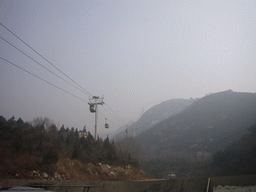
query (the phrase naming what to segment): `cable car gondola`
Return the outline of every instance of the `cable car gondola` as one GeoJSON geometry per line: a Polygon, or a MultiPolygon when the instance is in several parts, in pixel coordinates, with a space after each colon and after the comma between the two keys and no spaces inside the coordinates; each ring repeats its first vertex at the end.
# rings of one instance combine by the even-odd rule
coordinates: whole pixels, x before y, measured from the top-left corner
{"type": "Polygon", "coordinates": [[[105,118],[105,128],[108,129],[109,127],[108,123],[106,122],[107,120],[107,118],[105,118]]]}
{"type": "Polygon", "coordinates": [[[90,104],[89,108],[91,113],[95,113],[97,109],[97,105],[95,104],[90,104]]]}

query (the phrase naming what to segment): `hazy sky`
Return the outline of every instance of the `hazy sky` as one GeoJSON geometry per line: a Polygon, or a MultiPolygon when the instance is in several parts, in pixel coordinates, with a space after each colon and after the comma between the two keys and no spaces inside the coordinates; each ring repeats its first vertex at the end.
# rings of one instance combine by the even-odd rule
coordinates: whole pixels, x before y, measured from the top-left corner
{"type": "Polygon", "coordinates": [[[256,0],[183,0],[150,1],[140,0],[119,1],[115,0],[105,1],[87,0],[68,1],[58,0],[30,1],[20,0],[0,0],[0,17],[1,21],[0,30],[0,57],[5,59],[76,96],[72,96],[40,80],[5,61],[0,58],[0,114],[8,119],[13,116],[29,121],[38,116],[49,117],[59,126],[63,125],[82,129],[85,124],[88,130],[94,133],[94,114],[90,113],[87,102],[90,96],[66,83],[39,65],[39,63],[72,84],[70,80],[53,67],[51,63],[58,68],[92,95],[104,96],[104,100],[107,105],[99,107],[99,125],[98,132],[104,132],[104,118],[108,118],[110,126],[109,132],[132,120],[137,120],[142,112],[163,101],[178,98],[202,97],[206,94],[230,89],[241,92],[256,92],[256,0]],[[49,61],[50,64],[34,52],[2,26],[6,27],[49,61]],[[35,60],[35,62],[6,42],[7,41],[35,60]],[[76,97],[83,98],[84,102],[76,97]]]}

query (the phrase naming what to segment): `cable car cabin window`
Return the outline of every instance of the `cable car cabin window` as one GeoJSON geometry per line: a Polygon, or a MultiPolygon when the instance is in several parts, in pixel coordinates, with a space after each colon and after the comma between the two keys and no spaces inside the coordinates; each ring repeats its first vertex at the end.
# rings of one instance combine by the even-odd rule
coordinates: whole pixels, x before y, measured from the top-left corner
{"type": "Polygon", "coordinates": [[[90,112],[95,113],[97,108],[97,105],[93,104],[91,104],[90,107],[90,112]]]}
{"type": "Polygon", "coordinates": [[[105,128],[109,128],[109,126],[106,122],[105,127],[105,128]]]}

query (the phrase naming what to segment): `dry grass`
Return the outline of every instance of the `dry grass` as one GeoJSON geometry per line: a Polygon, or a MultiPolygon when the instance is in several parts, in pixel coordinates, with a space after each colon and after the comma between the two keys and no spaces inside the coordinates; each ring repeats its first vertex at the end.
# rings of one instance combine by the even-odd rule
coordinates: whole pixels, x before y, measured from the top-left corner
{"type": "Polygon", "coordinates": [[[0,178],[4,179],[9,178],[18,178],[25,179],[29,177],[30,177],[30,175],[28,171],[37,170],[41,169],[40,168],[40,164],[42,163],[42,159],[36,156],[28,155],[24,154],[20,155],[15,154],[11,154],[7,152],[2,157],[1,155],[0,170],[0,178]]]}
{"type": "Polygon", "coordinates": [[[105,164],[100,164],[94,165],[90,163],[83,163],[78,160],[71,160],[67,158],[61,158],[56,164],[52,165],[42,165],[42,158],[38,157],[34,155],[20,154],[13,154],[8,151],[4,149],[0,149],[0,179],[38,179],[39,177],[35,177],[32,173],[34,169],[40,172],[45,172],[51,177],[56,179],[57,176],[62,179],[69,180],[76,180],[99,181],[103,181],[107,180],[112,181],[123,180],[121,181],[136,180],[141,180],[153,178],[141,170],[136,168],[128,167],[124,168],[124,167],[117,166],[113,167],[105,164]]]}

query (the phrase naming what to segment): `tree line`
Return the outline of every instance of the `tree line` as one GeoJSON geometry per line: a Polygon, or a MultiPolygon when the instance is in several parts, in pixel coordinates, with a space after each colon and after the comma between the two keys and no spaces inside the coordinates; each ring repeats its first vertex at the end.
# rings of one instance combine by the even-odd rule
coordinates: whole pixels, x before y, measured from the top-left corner
{"type": "Polygon", "coordinates": [[[149,158],[149,160],[140,162],[140,166],[146,171],[150,174],[154,175],[157,178],[164,178],[169,173],[175,173],[179,177],[185,178],[186,177],[190,177],[196,178],[201,177],[222,176],[239,175],[256,174],[256,123],[248,128],[248,132],[239,139],[230,144],[227,148],[216,152],[209,153],[207,154],[212,154],[210,158],[203,159],[198,157],[198,154],[193,152],[193,150],[189,149],[180,150],[176,152],[170,150],[163,153],[156,158],[149,158]]]}
{"type": "MultiPolygon", "coordinates": [[[[93,136],[88,132],[86,137],[79,137],[79,132],[77,128],[68,128],[63,125],[58,129],[56,125],[48,118],[37,117],[31,122],[25,122],[20,118],[16,120],[14,116],[7,120],[2,116],[0,116],[0,162],[3,170],[5,165],[13,159],[20,159],[25,156],[29,159],[34,159],[33,165],[36,161],[39,167],[52,165],[58,162],[59,158],[66,158],[79,160],[84,163],[104,163],[114,165],[125,166],[129,164],[135,166],[139,166],[138,162],[134,159],[132,157],[130,153],[125,153],[117,148],[114,141],[110,142],[108,137],[104,140],[100,138],[95,140],[93,136]]],[[[11,168],[7,169],[10,173],[11,168]]],[[[85,127],[83,131],[86,131],[85,127]]]]}
{"type": "Polygon", "coordinates": [[[226,149],[222,151],[215,153],[213,157],[213,161],[211,165],[212,166],[212,170],[214,170],[215,174],[220,175],[229,175],[250,174],[256,174],[256,163],[255,165],[256,159],[256,124],[251,126],[250,126],[249,130],[248,128],[249,133],[243,136],[240,140],[233,143],[226,149]]]}

